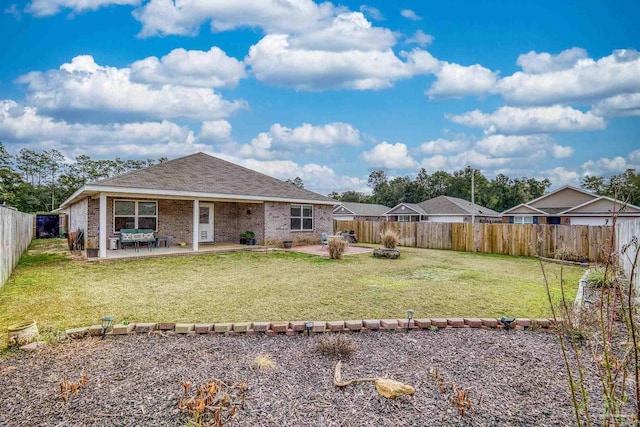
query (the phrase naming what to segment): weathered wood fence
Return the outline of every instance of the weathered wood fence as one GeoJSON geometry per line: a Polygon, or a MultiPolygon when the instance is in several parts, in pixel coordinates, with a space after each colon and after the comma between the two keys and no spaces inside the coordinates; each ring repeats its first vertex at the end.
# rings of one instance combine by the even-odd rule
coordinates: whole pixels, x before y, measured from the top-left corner
{"type": "Polygon", "coordinates": [[[640,265],[636,265],[635,271],[633,267],[640,247],[640,220],[629,220],[627,221],[618,221],[616,225],[616,252],[619,257],[620,263],[626,274],[627,278],[631,279],[631,282],[635,284],[637,289],[640,289],[640,265]]]}
{"type": "Polygon", "coordinates": [[[521,256],[539,256],[553,258],[563,253],[563,258],[574,260],[603,261],[610,247],[612,235],[611,226],[586,226],[499,224],[444,223],[416,222],[334,221],[334,231],[355,229],[359,241],[365,243],[380,243],[380,235],[388,227],[392,228],[400,235],[400,246],[464,251],[521,256]]]}
{"type": "Polygon", "coordinates": [[[33,237],[34,229],[34,215],[23,213],[15,210],[0,206],[0,289],[1,289],[13,270],[21,256],[25,251],[29,245],[33,237]]]}

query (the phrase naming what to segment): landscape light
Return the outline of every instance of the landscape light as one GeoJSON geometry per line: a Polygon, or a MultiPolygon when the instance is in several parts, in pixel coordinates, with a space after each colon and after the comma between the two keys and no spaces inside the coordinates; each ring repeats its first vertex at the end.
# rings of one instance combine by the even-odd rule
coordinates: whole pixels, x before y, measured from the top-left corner
{"type": "Polygon", "coordinates": [[[514,317],[502,317],[500,320],[501,323],[505,326],[507,330],[511,329],[511,326],[515,319],[514,317]]]}
{"type": "Polygon", "coordinates": [[[414,311],[413,309],[408,309],[407,312],[407,332],[410,330],[411,326],[411,320],[413,319],[414,311]]]}
{"type": "Polygon", "coordinates": [[[104,340],[106,335],[107,330],[112,326],[112,321],[113,323],[114,318],[109,316],[106,316],[101,319],[102,321],[102,335],[101,339],[104,340]]]}
{"type": "Polygon", "coordinates": [[[310,333],[314,323],[309,321],[305,323],[306,333],[307,331],[307,336],[310,336],[310,333]]]}

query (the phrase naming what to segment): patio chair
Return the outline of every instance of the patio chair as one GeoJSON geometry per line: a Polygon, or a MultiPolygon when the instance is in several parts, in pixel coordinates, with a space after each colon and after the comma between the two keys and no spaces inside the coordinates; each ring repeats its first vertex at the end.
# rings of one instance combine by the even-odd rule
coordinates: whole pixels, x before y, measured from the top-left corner
{"type": "Polygon", "coordinates": [[[328,238],[327,233],[321,233],[321,240],[322,248],[323,248],[327,247],[328,243],[328,238]]]}

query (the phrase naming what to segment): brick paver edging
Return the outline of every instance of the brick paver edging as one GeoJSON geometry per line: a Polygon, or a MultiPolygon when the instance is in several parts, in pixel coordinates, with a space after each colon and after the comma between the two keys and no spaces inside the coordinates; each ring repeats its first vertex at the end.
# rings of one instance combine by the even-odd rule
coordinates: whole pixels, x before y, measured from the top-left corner
{"type": "MultiPolygon", "coordinates": [[[[342,333],[351,333],[377,331],[398,331],[453,328],[508,329],[506,325],[496,318],[417,318],[410,321],[406,319],[374,319],[335,321],[320,321],[306,322],[302,321],[215,323],[141,323],[115,324],[106,335],[118,335],[159,333],[185,335],[217,334],[222,335],[254,335],[263,334],[268,336],[283,335],[291,336],[337,332],[342,333]]],[[[519,330],[532,329],[555,329],[556,322],[552,319],[541,318],[537,319],[517,318],[510,325],[511,329],[519,330]]],[[[100,336],[102,332],[102,325],[94,325],[89,327],[69,329],[65,332],[69,338],[81,338],[87,336],[100,336]]]]}

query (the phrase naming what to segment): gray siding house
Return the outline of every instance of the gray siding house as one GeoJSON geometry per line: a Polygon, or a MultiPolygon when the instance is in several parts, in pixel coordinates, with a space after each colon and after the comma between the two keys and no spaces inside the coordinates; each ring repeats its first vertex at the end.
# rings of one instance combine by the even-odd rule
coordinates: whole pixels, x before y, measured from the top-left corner
{"type": "Polygon", "coordinates": [[[389,207],[378,204],[374,204],[350,202],[343,202],[333,210],[333,215],[335,220],[350,221],[386,221],[385,213],[389,210],[389,207]]]}
{"type": "Polygon", "coordinates": [[[86,242],[99,247],[99,257],[106,257],[107,241],[110,236],[118,236],[121,228],[153,229],[156,235],[169,238],[172,244],[184,241],[196,251],[201,243],[238,243],[240,234],[246,231],[254,231],[258,245],[281,246],[283,241],[290,240],[295,244],[320,242],[320,233],[332,233],[333,206],[339,203],[335,200],[221,159],[202,153],[197,153],[111,178],[86,184],[61,204],[60,210],[68,215],[69,231],[84,230],[86,242]]]}
{"type": "Polygon", "coordinates": [[[408,222],[437,222],[458,223],[469,222],[484,223],[501,222],[501,217],[499,213],[490,209],[463,199],[447,196],[439,196],[416,204],[402,203],[387,211],[386,215],[389,221],[408,222]]]}

